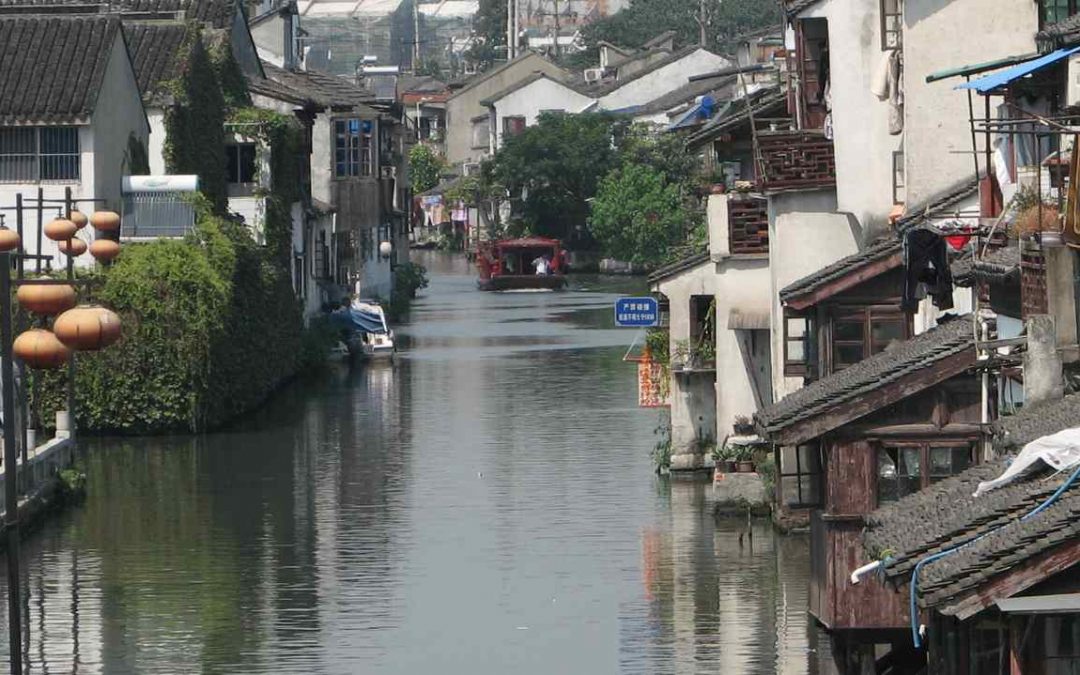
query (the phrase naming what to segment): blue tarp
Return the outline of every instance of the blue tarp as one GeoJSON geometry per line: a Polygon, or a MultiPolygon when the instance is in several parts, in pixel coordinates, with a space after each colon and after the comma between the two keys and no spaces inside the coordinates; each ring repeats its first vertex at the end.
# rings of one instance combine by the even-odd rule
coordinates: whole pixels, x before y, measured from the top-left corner
{"type": "Polygon", "coordinates": [[[367,333],[382,334],[386,333],[382,318],[376,314],[352,308],[335,310],[331,315],[332,319],[344,328],[367,333]]]}
{"type": "Polygon", "coordinates": [[[988,94],[1019,79],[1060,61],[1079,51],[1080,46],[1060,49],[1039,58],[1025,62],[978,79],[958,85],[955,89],[972,89],[981,94],[988,94]]]}

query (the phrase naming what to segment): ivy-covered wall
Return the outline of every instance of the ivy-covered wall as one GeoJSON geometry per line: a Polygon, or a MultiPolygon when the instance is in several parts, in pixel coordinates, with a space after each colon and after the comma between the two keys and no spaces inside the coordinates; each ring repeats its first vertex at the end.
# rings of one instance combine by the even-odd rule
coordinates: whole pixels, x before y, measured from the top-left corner
{"type": "Polygon", "coordinates": [[[173,174],[198,174],[200,181],[200,189],[218,213],[224,213],[227,205],[226,160],[224,144],[225,100],[218,82],[214,66],[204,45],[200,30],[194,29],[188,32],[189,47],[181,52],[187,54],[187,61],[181,65],[177,78],[167,84],[175,102],[166,110],[165,119],[166,136],[165,145],[166,168],[173,174]]]}
{"type": "Polygon", "coordinates": [[[269,150],[270,190],[266,195],[267,205],[265,228],[267,248],[277,262],[287,267],[291,253],[292,220],[291,205],[303,199],[301,162],[306,160],[304,144],[303,128],[295,117],[271,111],[249,107],[236,108],[230,113],[228,121],[240,132],[249,137],[254,137],[269,150]]]}
{"type": "MultiPolygon", "coordinates": [[[[138,434],[172,432],[196,432],[214,428],[259,405],[300,367],[303,322],[287,273],[271,259],[268,251],[256,245],[244,228],[215,215],[206,207],[201,210],[196,232],[186,240],[162,240],[151,243],[126,245],[116,263],[104,273],[94,299],[115,310],[123,320],[123,336],[118,343],[99,353],[82,353],[77,356],[76,403],[78,429],[88,432],[138,434]]],[[[42,382],[39,401],[35,401],[45,423],[51,422],[51,411],[65,408],[65,371],[35,372],[42,382]]]]}

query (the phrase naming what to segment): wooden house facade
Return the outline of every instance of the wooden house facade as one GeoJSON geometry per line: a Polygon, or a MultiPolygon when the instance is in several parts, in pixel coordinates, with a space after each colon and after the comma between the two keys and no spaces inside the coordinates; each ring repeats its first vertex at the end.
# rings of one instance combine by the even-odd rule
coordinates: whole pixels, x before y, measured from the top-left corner
{"type": "MultiPolygon", "coordinates": [[[[863,583],[909,599],[913,572],[921,560],[915,595],[919,612],[916,624],[908,627],[910,643],[916,631],[926,652],[928,672],[946,674],[1055,675],[1080,670],[1080,481],[1074,468],[1057,474],[1041,461],[1031,471],[1008,484],[973,498],[978,483],[998,477],[1009,463],[1002,459],[983,464],[878,510],[867,517],[864,560],[883,560],[882,583],[873,578],[863,583]]],[[[995,423],[991,428],[995,450],[1002,456],[1018,451],[1030,442],[1076,425],[1080,412],[1080,395],[1074,394],[1060,400],[1035,406],[995,423]]]]}
{"type": "Polygon", "coordinates": [[[867,514],[969,468],[980,460],[982,402],[979,382],[970,372],[976,363],[973,317],[942,316],[937,327],[913,338],[912,316],[899,310],[904,271],[901,243],[892,237],[874,243],[859,252],[785,288],[781,293],[787,323],[785,368],[789,375],[802,374],[810,384],[755,415],[758,432],[773,443],[777,465],[776,502],[781,510],[809,513],[811,536],[810,612],[831,634],[838,666],[843,673],[875,660],[874,645],[888,645],[889,660],[918,662],[907,631],[909,615],[906,597],[879,585],[852,585],[850,573],[863,564],[861,538],[867,514]]]}

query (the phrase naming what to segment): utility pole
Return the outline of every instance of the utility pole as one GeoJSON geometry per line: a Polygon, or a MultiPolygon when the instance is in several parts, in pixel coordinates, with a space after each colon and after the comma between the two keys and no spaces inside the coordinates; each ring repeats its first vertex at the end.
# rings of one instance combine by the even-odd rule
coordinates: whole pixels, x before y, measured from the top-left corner
{"type": "Polygon", "coordinates": [[[414,75],[418,75],[418,70],[420,66],[420,37],[418,0],[413,0],[414,37],[413,40],[413,56],[412,71],[414,75]]]}
{"type": "Polygon", "coordinates": [[[561,31],[558,0],[553,0],[554,6],[555,27],[554,46],[554,52],[557,59],[560,55],[560,51],[559,40],[561,31]]]}
{"type": "Polygon", "coordinates": [[[699,0],[699,44],[701,47],[705,47],[707,38],[706,31],[706,0],[699,0]]]}
{"type": "Polygon", "coordinates": [[[516,56],[516,0],[507,0],[507,60],[513,60],[516,56]]]}

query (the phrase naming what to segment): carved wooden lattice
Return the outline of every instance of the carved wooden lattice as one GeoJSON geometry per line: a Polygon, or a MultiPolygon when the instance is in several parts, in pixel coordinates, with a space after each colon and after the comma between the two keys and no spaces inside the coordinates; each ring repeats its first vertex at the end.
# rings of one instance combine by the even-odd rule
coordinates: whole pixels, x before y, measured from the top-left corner
{"type": "Polygon", "coordinates": [[[762,176],[762,186],[767,189],[777,189],[827,186],[834,185],[836,178],[835,155],[832,141],[817,133],[803,131],[778,134],[764,134],[758,139],[762,176]]]}
{"type": "Polygon", "coordinates": [[[735,254],[759,254],[768,252],[768,225],[767,204],[764,200],[748,199],[733,199],[728,202],[729,236],[730,253],[735,254]]]}

